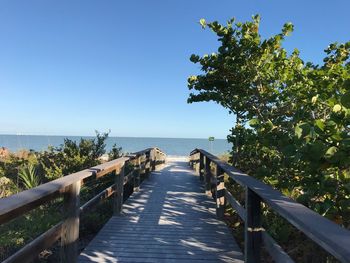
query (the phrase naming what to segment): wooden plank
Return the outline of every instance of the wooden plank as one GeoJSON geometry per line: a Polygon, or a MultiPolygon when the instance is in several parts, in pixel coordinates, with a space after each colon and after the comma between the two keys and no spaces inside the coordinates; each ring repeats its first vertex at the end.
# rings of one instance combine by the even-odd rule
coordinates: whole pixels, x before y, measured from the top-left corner
{"type": "Polygon", "coordinates": [[[106,199],[112,195],[115,191],[115,184],[113,184],[102,191],[94,197],[88,201],[83,205],[80,208],[80,213],[83,213],[90,210],[91,209],[101,202],[101,201],[106,199]]]}
{"type": "Polygon", "coordinates": [[[46,249],[50,247],[60,238],[63,224],[62,222],[61,222],[56,225],[33,240],[14,254],[9,257],[10,258],[5,259],[2,263],[15,263],[19,262],[24,263],[31,262],[35,259],[36,259],[39,253],[46,249]]]}
{"type": "Polygon", "coordinates": [[[64,194],[63,209],[65,215],[65,219],[63,223],[61,235],[61,262],[75,263],[77,258],[78,252],[79,226],[80,202],[80,191],[81,183],[82,182],[78,181],[67,187],[67,188],[64,194]]]}
{"type": "Polygon", "coordinates": [[[204,155],[202,154],[200,154],[199,169],[199,177],[200,181],[203,181],[204,179],[204,155]]]}
{"type": "Polygon", "coordinates": [[[57,197],[59,193],[63,191],[66,187],[78,181],[81,181],[89,177],[93,176],[100,177],[108,173],[112,170],[119,165],[124,163],[128,158],[123,157],[76,173],[71,174],[50,182],[43,184],[39,186],[19,193],[5,198],[0,198],[0,224],[6,223],[12,219],[17,217],[45,203],[53,198],[57,197]]]}
{"type": "Polygon", "coordinates": [[[265,248],[269,253],[273,259],[275,263],[294,263],[294,262],[289,256],[276,242],[266,231],[262,231],[262,238],[265,248]]]}
{"type": "Polygon", "coordinates": [[[215,168],[216,184],[215,190],[216,204],[216,214],[219,219],[223,219],[224,217],[225,209],[226,205],[225,194],[224,175],[224,174],[221,168],[220,168],[217,164],[215,168]]]}
{"type": "Polygon", "coordinates": [[[151,173],[149,178],[144,181],[139,192],[134,192],[128,200],[123,204],[123,212],[120,216],[112,217],[79,257],[79,262],[173,262],[238,262],[243,263],[243,255],[225,223],[217,219],[215,202],[212,198],[208,198],[202,191],[198,178],[190,169],[186,161],[180,161],[175,158],[168,158],[167,164],[155,173],[151,173]]]}
{"type": "Polygon", "coordinates": [[[205,158],[205,173],[204,177],[205,181],[205,192],[207,196],[211,196],[212,195],[211,190],[211,174],[210,159],[206,157],[205,158]]]}
{"type": "MultiPolygon", "coordinates": [[[[97,166],[74,173],[36,187],[5,198],[0,199],[0,224],[3,224],[21,215],[58,196],[63,189],[69,185],[78,181],[80,181],[92,176],[98,178],[110,173],[131,158],[129,157],[122,157],[117,159],[116,159],[97,166]]],[[[140,156],[150,152],[153,148],[150,148],[134,153],[135,156],[140,156]]],[[[160,149],[156,148],[158,152],[164,156],[165,155],[160,149]]]]}
{"type": "MultiPolygon", "coordinates": [[[[81,185],[85,179],[92,176],[98,178],[110,173],[117,169],[127,161],[146,154],[155,153],[159,154],[161,162],[166,156],[159,148],[149,148],[142,151],[138,152],[133,156],[119,158],[76,173],[71,174],[29,190],[18,193],[9,197],[0,199],[0,224],[5,223],[45,203],[50,200],[59,196],[59,194],[64,193],[64,208],[66,219],[62,224],[57,225],[28,244],[12,256],[8,258],[8,262],[26,262],[31,260],[36,257],[39,252],[50,246],[61,236],[62,250],[61,257],[64,262],[75,262],[77,251],[77,242],[79,235],[79,214],[98,203],[99,201],[108,197],[114,192],[113,187],[109,187],[90,200],[79,209],[79,193],[81,185]]],[[[130,181],[133,177],[133,171],[123,178],[125,179],[123,185],[130,181]]]]}
{"type": "Polygon", "coordinates": [[[115,187],[116,189],[114,199],[114,215],[118,215],[120,214],[122,210],[124,185],[124,170],[125,166],[123,165],[120,169],[119,171],[116,171],[115,180],[115,187]]]}
{"type": "Polygon", "coordinates": [[[140,188],[140,181],[141,181],[140,177],[141,165],[140,161],[140,157],[137,157],[137,159],[135,159],[134,163],[135,171],[134,175],[133,190],[134,192],[138,192],[140,188]]]}
{"type": "Polygon", "coordinates": [[[244,222],[246,218],[246,212],[243,206],[233,197],[231,193],[226,190],[225,193],[226,198],[229,203],[237,213],[244,222]]]}
{"type": "Polygon", "coordinates": [[[310,238],[311,239],[335,257],[342,262],[348,262],[350,255],[350,232],[331,221],[325,218],[308,208],[286,196],[277,190],[266,184],[253,178],[226,163],[223,162],[213,155],[203,150],[197,150],[193,152],[201,152],[209,158],[213,162],[217,164],[236,182],[243,186],[247,186],[254,192],[262,198],[264,202],[268,204],[271,208],[310,238]]]}
{"type": "Polygon", "coordinates": [[[156,153],[155,149],[152,149],[151,152],[150,156],[151,162],[151,171],[154,171],[156,168],[156,153]]]}
{"type": "Polygon", "coordinates": [[[261,247],[262,239],[261,234],[262,230],[261,213],[261,206],[260,197],[256,193],[252,191],[246,186],[245,206],[246,216],[244,233],[245,233],[244,243],[245,253],[245,263],[257,263],[261,261],[261,247]]]}
{"type": "Polygon", "coordinates": [[[150,152],[146,152],[145,155],[146,159],[145,160],[145,176],[147,179],[149,175],[151,170],[150,167],[151,169],[150,158],[150,152]]]}
{"type": "Polygon", "coordinates": [[[135,171],[134,170],[130,171],[127,175],[124,175],[123,182],[124,187],[127,183],[128,183],[132,181],[133,181],[134,177],[134,173],[135,171]]]}

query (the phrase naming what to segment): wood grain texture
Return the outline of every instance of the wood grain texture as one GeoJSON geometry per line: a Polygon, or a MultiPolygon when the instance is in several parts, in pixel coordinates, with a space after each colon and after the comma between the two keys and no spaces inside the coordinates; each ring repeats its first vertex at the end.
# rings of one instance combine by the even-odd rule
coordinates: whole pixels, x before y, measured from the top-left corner
{"type": "Polygon", "coordinates": [[[189,167],[187,158],[168,158],[168,162],[160,170],[152,172],[149,178],[142,184],[139,192],[134,193],[125,203],[121,215],[112,217],[95,238],[86,248],[79,257],[78,262],[243,262],[243,256],[225,223],[217,220],[215,210],[215,202],[204,194],[204,190],[200,185],[198,177],[189,167]]]}
{"type": "Polygon", "coordinates": [[[246,174],[224,162],[215,156],[201,149],[195,149],[190,155],[202,153],[212,162],[220,166],[226,174],[239,184],[250,189],[254,192],[277,213],[284,218],[323,248],[342,262],[350,262],[350,231],[336,224],[288,197],[278,191],[258,180],[246,174]]]}
{"type": "Polygon", "coordinates": [[[78,253],[79,226],[80,220],[80,191],[81,183],[82,182],[78,181],[67,187],[66,191],[64,195],[63,208],[65,220],[62,225],[61,238],[61,261],[67,263],[75,263],[78,253]]]}
{"type": "Polygon", "coordinates": [[[124,174],[125,168],[123,165],[119,171],[116,171],[115,178],[115,187],[116,189],[114,197],[114,215],[118,215],[121,213],[123,202],[124,183],[124,174]]]}
{"type": "Polygon", "coordinates": [[[155,151],[160,157],[160,161],[163,161],[166,156],[159,148],[147,148],[147,149],[134,153],[127,157],[122,157],[84,170],[71,174],[50,182],[43,184],[39,186],[5,198],[0,198],[0,224],[3,224],[23,214],[56,197],[63,192],[66,187],[78,181],[82,181],[87,178],[93,176],[98,178],[110,173],[128,161],[150,153],[150,151],[155,151]]]}
{"type": "Polygon", "coordinates": [[[17,217],[58,196],[59,193],[64,191],[66,187],[76,182],[81,181],[91,176],[100,177],[111,172],[130,158],[124,157],[112,161],[68,175],[53,181],[40,185],[39,186],[5,198],[0,198],[0,224],[6,223],[12,219],[17,217]]]}

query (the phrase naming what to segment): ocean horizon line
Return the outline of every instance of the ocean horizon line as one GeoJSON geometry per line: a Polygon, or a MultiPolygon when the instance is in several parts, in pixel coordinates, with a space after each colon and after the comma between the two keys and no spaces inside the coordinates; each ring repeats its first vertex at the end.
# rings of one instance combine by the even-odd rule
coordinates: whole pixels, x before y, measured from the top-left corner
{"type": "MultiPolygon", "coordinates": [[[[153,136],[122,136],[110,135],[107,137],[112,138],[132,138],[159,139],[189,139],[191,140],[196,139],[200,140],[207,139],[210,137],[214,137],[213,136],[203,137],[173,137],[153,136]]],[[[51,134],[28,134],[20,133],[16,134],[10,133],[1,133],[0,131],[0,135],[3,136],[43,136],[62,137],[96,137],[96,135],[69,135],[51,134]]],[[[215,140],[227,140],[227,138],[218,138],[214,136],[215,140]]]]}
{"type": "MultiPolygon", "coordinates": [[[[207,138],[176,138],[154,137],[129,137],[109,136],[105,142],[107,151],[111,150],[114,144],[122,148],[122,152],[137,152],[137,151],[152,147],[158,147],[169,155],[178,155],[182,156],[187,155],[195,148],[200,148],[216,154],[220,154],[231,150],[233,145],[226,140],[228,139],[218,139],[211,141],[207,138]]],[[[64,139],[70,139],[79,143],[81,138],[88,139],[96,138],[94,136],[60,135],[34,135],[24,134],[20,135],[12,134],[0,134],[0,147],[5,147],[12,151],[16,151],[24,149],[31,149],[37,151],[46,150],[50,146],[59,147],[64,144],[64,139]]]]}

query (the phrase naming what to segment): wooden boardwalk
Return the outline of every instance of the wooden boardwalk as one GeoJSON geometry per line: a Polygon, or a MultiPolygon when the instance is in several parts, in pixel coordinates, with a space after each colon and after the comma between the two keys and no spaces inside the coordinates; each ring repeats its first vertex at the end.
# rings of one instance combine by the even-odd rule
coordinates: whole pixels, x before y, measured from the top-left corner
{"type": "Polygon", "coordinates": [[[238,246],[226,225],[216,218],[214,201],[204,194],[204,190],[198,178],[188,164],[187,158],[168,158],[168,162],[157,171],[152,172],[149,178],[142,185],[140,191],[133,194],[124,204],[122,215],[111,218],[98,234],[80,255],[78,261],[82,263],[93,262],[196,262],[243,262],[243,256],[238,246]]]}

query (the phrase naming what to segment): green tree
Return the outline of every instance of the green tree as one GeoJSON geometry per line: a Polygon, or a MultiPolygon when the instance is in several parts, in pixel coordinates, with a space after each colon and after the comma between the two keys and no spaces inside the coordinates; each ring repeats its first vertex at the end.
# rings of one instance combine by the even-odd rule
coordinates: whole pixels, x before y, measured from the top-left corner
{"type": "Polygon", "coordinates": [[[299,56],[297,48],[289,55],[282,45],[284,40],[293,30],[292,23],[286,23],[280,33],[263,40],[259,33],[260,18],[257,14],[251,21],[243,23],[230,20],[224,25],[215,21],[208,24],[203,18],[200,22],[203,28],[210,28],[216,35],[219,42],[218,50],[210,55],[192,55],[190,60],[201,66],[202,73],[188,78],[188,86],[191,91],[187,102],[213,101],[223,106],[236,116],[236,123],[227,139],[233,143],[233,162],[235,166],[277,188],[323,215],[347,227],[350,225],[350,127],[350,42],[344,44],[334,43],[325,50],[326,54],[323,65],[315,65],[310,62],[305,63],[299,56]]]}

